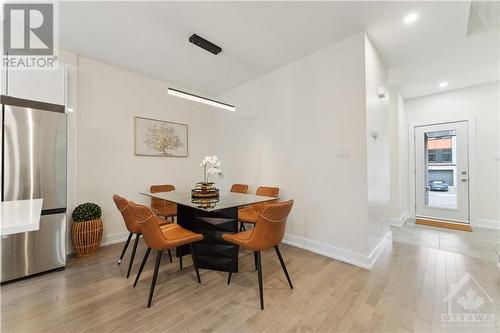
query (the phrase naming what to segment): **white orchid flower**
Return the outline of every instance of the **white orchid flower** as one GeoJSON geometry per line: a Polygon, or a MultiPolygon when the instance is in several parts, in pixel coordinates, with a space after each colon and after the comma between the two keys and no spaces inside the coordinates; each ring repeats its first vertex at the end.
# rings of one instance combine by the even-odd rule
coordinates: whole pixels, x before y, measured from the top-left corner
{"type": "Polygon", "coordinates": [[[210,175],[215,174],[222,175],[223,173],[221,168],[222,164],[218,159],[219,158],[215,155],[207,156],[206,155],[200,164],[200,165],[204,170],[204,182],[208,182],[208,179],[210,175]]]}

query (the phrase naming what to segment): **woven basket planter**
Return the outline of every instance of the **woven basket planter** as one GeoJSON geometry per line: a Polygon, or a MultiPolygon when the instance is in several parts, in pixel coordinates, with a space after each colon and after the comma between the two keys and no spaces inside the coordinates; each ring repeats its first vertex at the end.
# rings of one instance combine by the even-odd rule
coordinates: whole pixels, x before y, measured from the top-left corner
{"type": "Polygon", "coordinates": [[[93,255],[97,252],[100,246],[101,241],[103,232],[103,224],[101,218],[99,219],[81,222],[73,222],[72,227],[72,240],[75,251],[77,257],[85,257],[93,255]]]}

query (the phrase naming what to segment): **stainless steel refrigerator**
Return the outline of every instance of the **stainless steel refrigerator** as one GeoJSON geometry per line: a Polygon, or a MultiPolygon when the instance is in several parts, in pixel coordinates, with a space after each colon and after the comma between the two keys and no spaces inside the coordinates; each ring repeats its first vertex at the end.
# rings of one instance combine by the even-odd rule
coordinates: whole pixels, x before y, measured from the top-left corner
{"type": "Polygon", "coordinates": [[[1,95],[2,113],[2,130],[1,201],[43,199],[42,211],[38,230],[1,236],[1,283],[26,276],[64,267],[66,262],[66,193],[67,171],[66,117],[64,106],[15,98],[1,95]]]}

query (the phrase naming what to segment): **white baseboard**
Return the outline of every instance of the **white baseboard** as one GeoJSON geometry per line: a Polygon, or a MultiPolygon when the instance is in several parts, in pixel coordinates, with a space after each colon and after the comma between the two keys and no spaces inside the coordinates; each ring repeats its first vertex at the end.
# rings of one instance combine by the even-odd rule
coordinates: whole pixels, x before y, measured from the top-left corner
{"type": "Polygon", "coordinates": [[[392,244],[392,233],[390,230],[371,252],[368,256],[363,254],[358,253],[342,248],[307,239],[302,237],[288,234],[285,235],[283,242],[289,245],[304,249],[309,251],[332,258],[367,269],[371,269],[376,260],[382,251],[387,245],[392,244]]]}
{"type": "Polygon", "coordinates": [[[500,230],[500,221],[490,220],[484,219],[480,219],[478,218],[475,223],[472,224],[472,226],[476,226],[486,228],[498,230],[500,230]]]}
{"type": "Polygon", "coordinates": [[[400,227],[404,225],[404,224],[407,220],[409,217],[409,212],[407,211],[405,211],[401,216],[400,218],[392,218],[390,219],[392,227],[393,226],[400,227]]]}
{"type": "MultiPolygon", "coordinates": [[[[368,256],[345,249],[310,240],[297,236],[286,234],[283,240],[284,243],[332,258],[367,269],[371,269],[378,257],[386,246],[392,244],[392,233],[390,230],[381,240],[368,256]]],[[[106,246],[126,241],[129,234],[128,232],[123,232],[103,236],[101,246],[106,246]]]]}
{"type": "Polygon", "coordinates": [[[102,241],[101,242],[101,246],[105,246],[114,244],[126,241],[129,235],[129,234],[128,230],[127,232],[124,232],[107,235],[103,235],[102,241]]]}
{"type": "Polygon", "coordinates": [[[378,258],[383,251],[386,247],[391,247],[393,242],[392,233],[393,232],[389,230],[372,251],[368,257],[370,263],[368,269],[371,269],[378,258]]]}

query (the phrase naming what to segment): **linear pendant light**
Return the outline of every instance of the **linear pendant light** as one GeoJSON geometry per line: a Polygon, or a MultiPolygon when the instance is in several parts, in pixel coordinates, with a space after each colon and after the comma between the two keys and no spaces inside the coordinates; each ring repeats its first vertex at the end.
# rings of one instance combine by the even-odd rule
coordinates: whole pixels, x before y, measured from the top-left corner
{"type": "Polygon", "coordinates": [[[236,108],[235,106],[220,102],[203,97],[199,96],[172,88],[168,88],[168,94],[193,101],[202,103],[216,107],[235,112],[236,108]]]}

